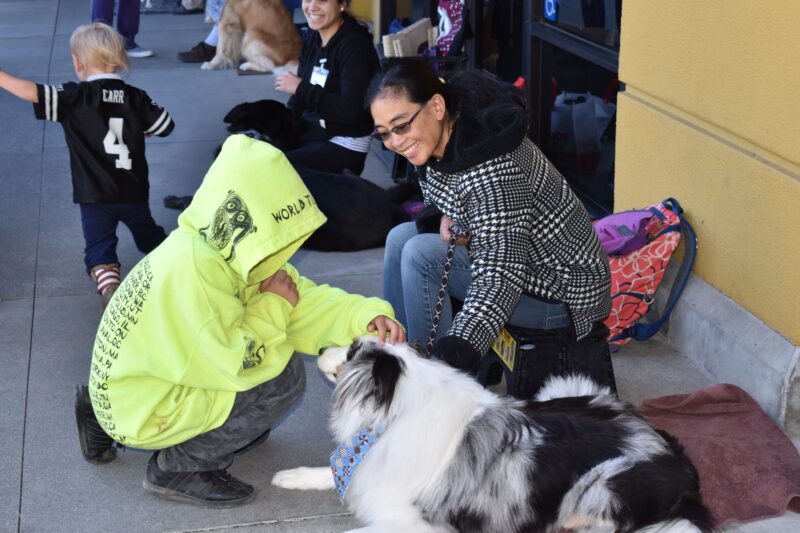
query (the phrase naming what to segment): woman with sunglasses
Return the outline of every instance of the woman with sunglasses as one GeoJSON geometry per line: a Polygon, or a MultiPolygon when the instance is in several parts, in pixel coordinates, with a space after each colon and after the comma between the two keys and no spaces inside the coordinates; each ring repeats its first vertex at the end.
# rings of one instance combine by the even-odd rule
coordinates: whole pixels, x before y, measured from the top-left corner
{"type": "Polygon", "coordinates": [[[527,136],[528,124],[523,96],[513,88],[504,89],[488,76],[475,72],[460,73],[444,84],[428,63],[411,58],[393,62],[372,83],[366,99],[376,126],[373,136],[417,167],[426,207],[416,221],[395,226],[387,238],[384,269],[384,298],[393,305],[398,319],[408,328],[408,339],[426,343],[430,331],[451,232],[457,233],[456,247],[437,338],[431,352],[453,366],[476,373],[480,361],[506,323],[537,329],[566,329],[577,340],[587,336],[594,322],[604,318],[610,310],[610,269],[586,211],[563,178],[527,136]],[[464,302],[461,310],[453,317],[449,296],[464,302]]]}
{"type": "Polygon", "coordinates": [[[346,11],[351,0],[302,0],[302,9],[311,31],[304,36],[297,76],[290,72],[278,74],[275,79],[275,89],[291,95],[287,104],[293,124],[287,129],[300,134],[283,145],[274,143],[284,151],[292,163],[321,171],[338,173],[346,169],[355,174],[361,174],[369,147],[369,135],[373,127],[369,114],[363,107],[364,98],[371,79],[379,71],[379,61],[369,30],[346,11]]]}

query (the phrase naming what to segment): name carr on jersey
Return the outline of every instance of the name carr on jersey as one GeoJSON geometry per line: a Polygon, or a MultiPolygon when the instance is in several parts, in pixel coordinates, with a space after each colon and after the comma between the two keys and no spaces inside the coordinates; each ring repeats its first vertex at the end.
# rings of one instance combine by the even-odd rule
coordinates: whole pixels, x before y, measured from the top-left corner
{"type": "Polygon", "coordinates": [[[118,90],[102,89],[102,95],[103,101],[107,103],[111,103],[124,104],[124,98],[125,94],[124,90],[118,90]]]}

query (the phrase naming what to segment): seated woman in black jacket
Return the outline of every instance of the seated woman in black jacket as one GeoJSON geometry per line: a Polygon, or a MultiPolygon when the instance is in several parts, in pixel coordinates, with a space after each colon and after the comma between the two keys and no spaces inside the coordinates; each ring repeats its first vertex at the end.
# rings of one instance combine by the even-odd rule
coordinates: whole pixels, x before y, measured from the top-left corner
{"type": "Polygon", "coordinates": [[[452,366],[474,372],[505,323],[539,329],[569,329],[576,340],[587,336],[594,322],[605,318],[610,308],[610,272],[607,260],[586,211],[557,170],[527,137],[528,124],[523,96],[501,88],[490,78],[477,72],[460,73],[444,84],[427,63],[413,59],[396,60],[374,83],[367,99],[376,125],[374,136],[417,167],[426,206],[416,222],[397,225],[387,236],[384,271],[384,298],[392,304],[398,319],[407,327],[407,338],[424,343],[428,338],[436,308],[446,250],[453,231],[458,237],[438,337],[431,351],[452,366]],[[463,308],[453,317],[448,295],[463,301],[463,308]]]}
{"type": "MultiPolygon", "coordinates": [[[[379,62],[371,35],[366,27],[355,20],[347,10],[350,0],[303,0],[302,8],[312,32],[305,35],[297,74],[283,73],[276,76],[275,89],[292,95],[287,104],[290,111],[292,124],[285,139],[272,139],[273,143],[284,150],[291,163],[322,171],[339,173],[346,169],[360,175],[369,148],[370,134],[373,128],[371,116],[364,108],[363,102],[371,79],[379,71],[379,62]]],[[[272,120],[283,120],[280,116],[272,120]]],[[[288,128],[281,128],[285,134],[288,128]]]]}

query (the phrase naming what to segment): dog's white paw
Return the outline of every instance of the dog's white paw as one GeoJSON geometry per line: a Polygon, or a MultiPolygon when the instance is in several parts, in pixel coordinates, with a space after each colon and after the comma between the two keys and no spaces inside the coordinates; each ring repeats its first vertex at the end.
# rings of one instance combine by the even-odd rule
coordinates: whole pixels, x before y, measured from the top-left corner
{"type": "Polygon", "coordinates": [[[331,347],[323,350],[317,360],[318,367],[329,380],[335,383],[336,379],[347,359],[347,353],[350,347],[331,347]]]}
{"type": "Polygon", "coordinates": [[[202,63],[200,68],[203,70],[213,70],[215,69],[211,61],[207,61],[202,63]]]}
{"type": "Polygon", "coordinates": [[[244,71],[262,72],[266,74],[270,73],[272,70],[266,70],[259,65],[248,61],[239,64],[239,70],[244,71]]]}
{"type": "Polygon", "coordinates": [[[271,480],[272,485],[286,489],[299,490],[329,490],[335,488],[333,477],[330,467],[298,467],[298,468],[283,470],[276,473],[271,480]]]}

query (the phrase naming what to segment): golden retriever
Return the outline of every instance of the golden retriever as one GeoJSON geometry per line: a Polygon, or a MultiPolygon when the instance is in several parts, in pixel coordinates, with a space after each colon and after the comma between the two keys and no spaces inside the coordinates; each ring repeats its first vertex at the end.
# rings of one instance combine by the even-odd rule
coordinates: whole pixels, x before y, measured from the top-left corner
{"type": "Polygon", "coordinates": [[[296,70],[301,47],[301,39],[290,13],[281,0],[227,0],[221,14],[219,24],[219,41],[215,57],[200,66],[205,70],[212,70],[237,67],[242,70],[265,72],[271,72],[277,67],[285,66],[289,70],[296,70]],[[240,66],[239,63],[243,57],[244,61],[240,66]]]}

